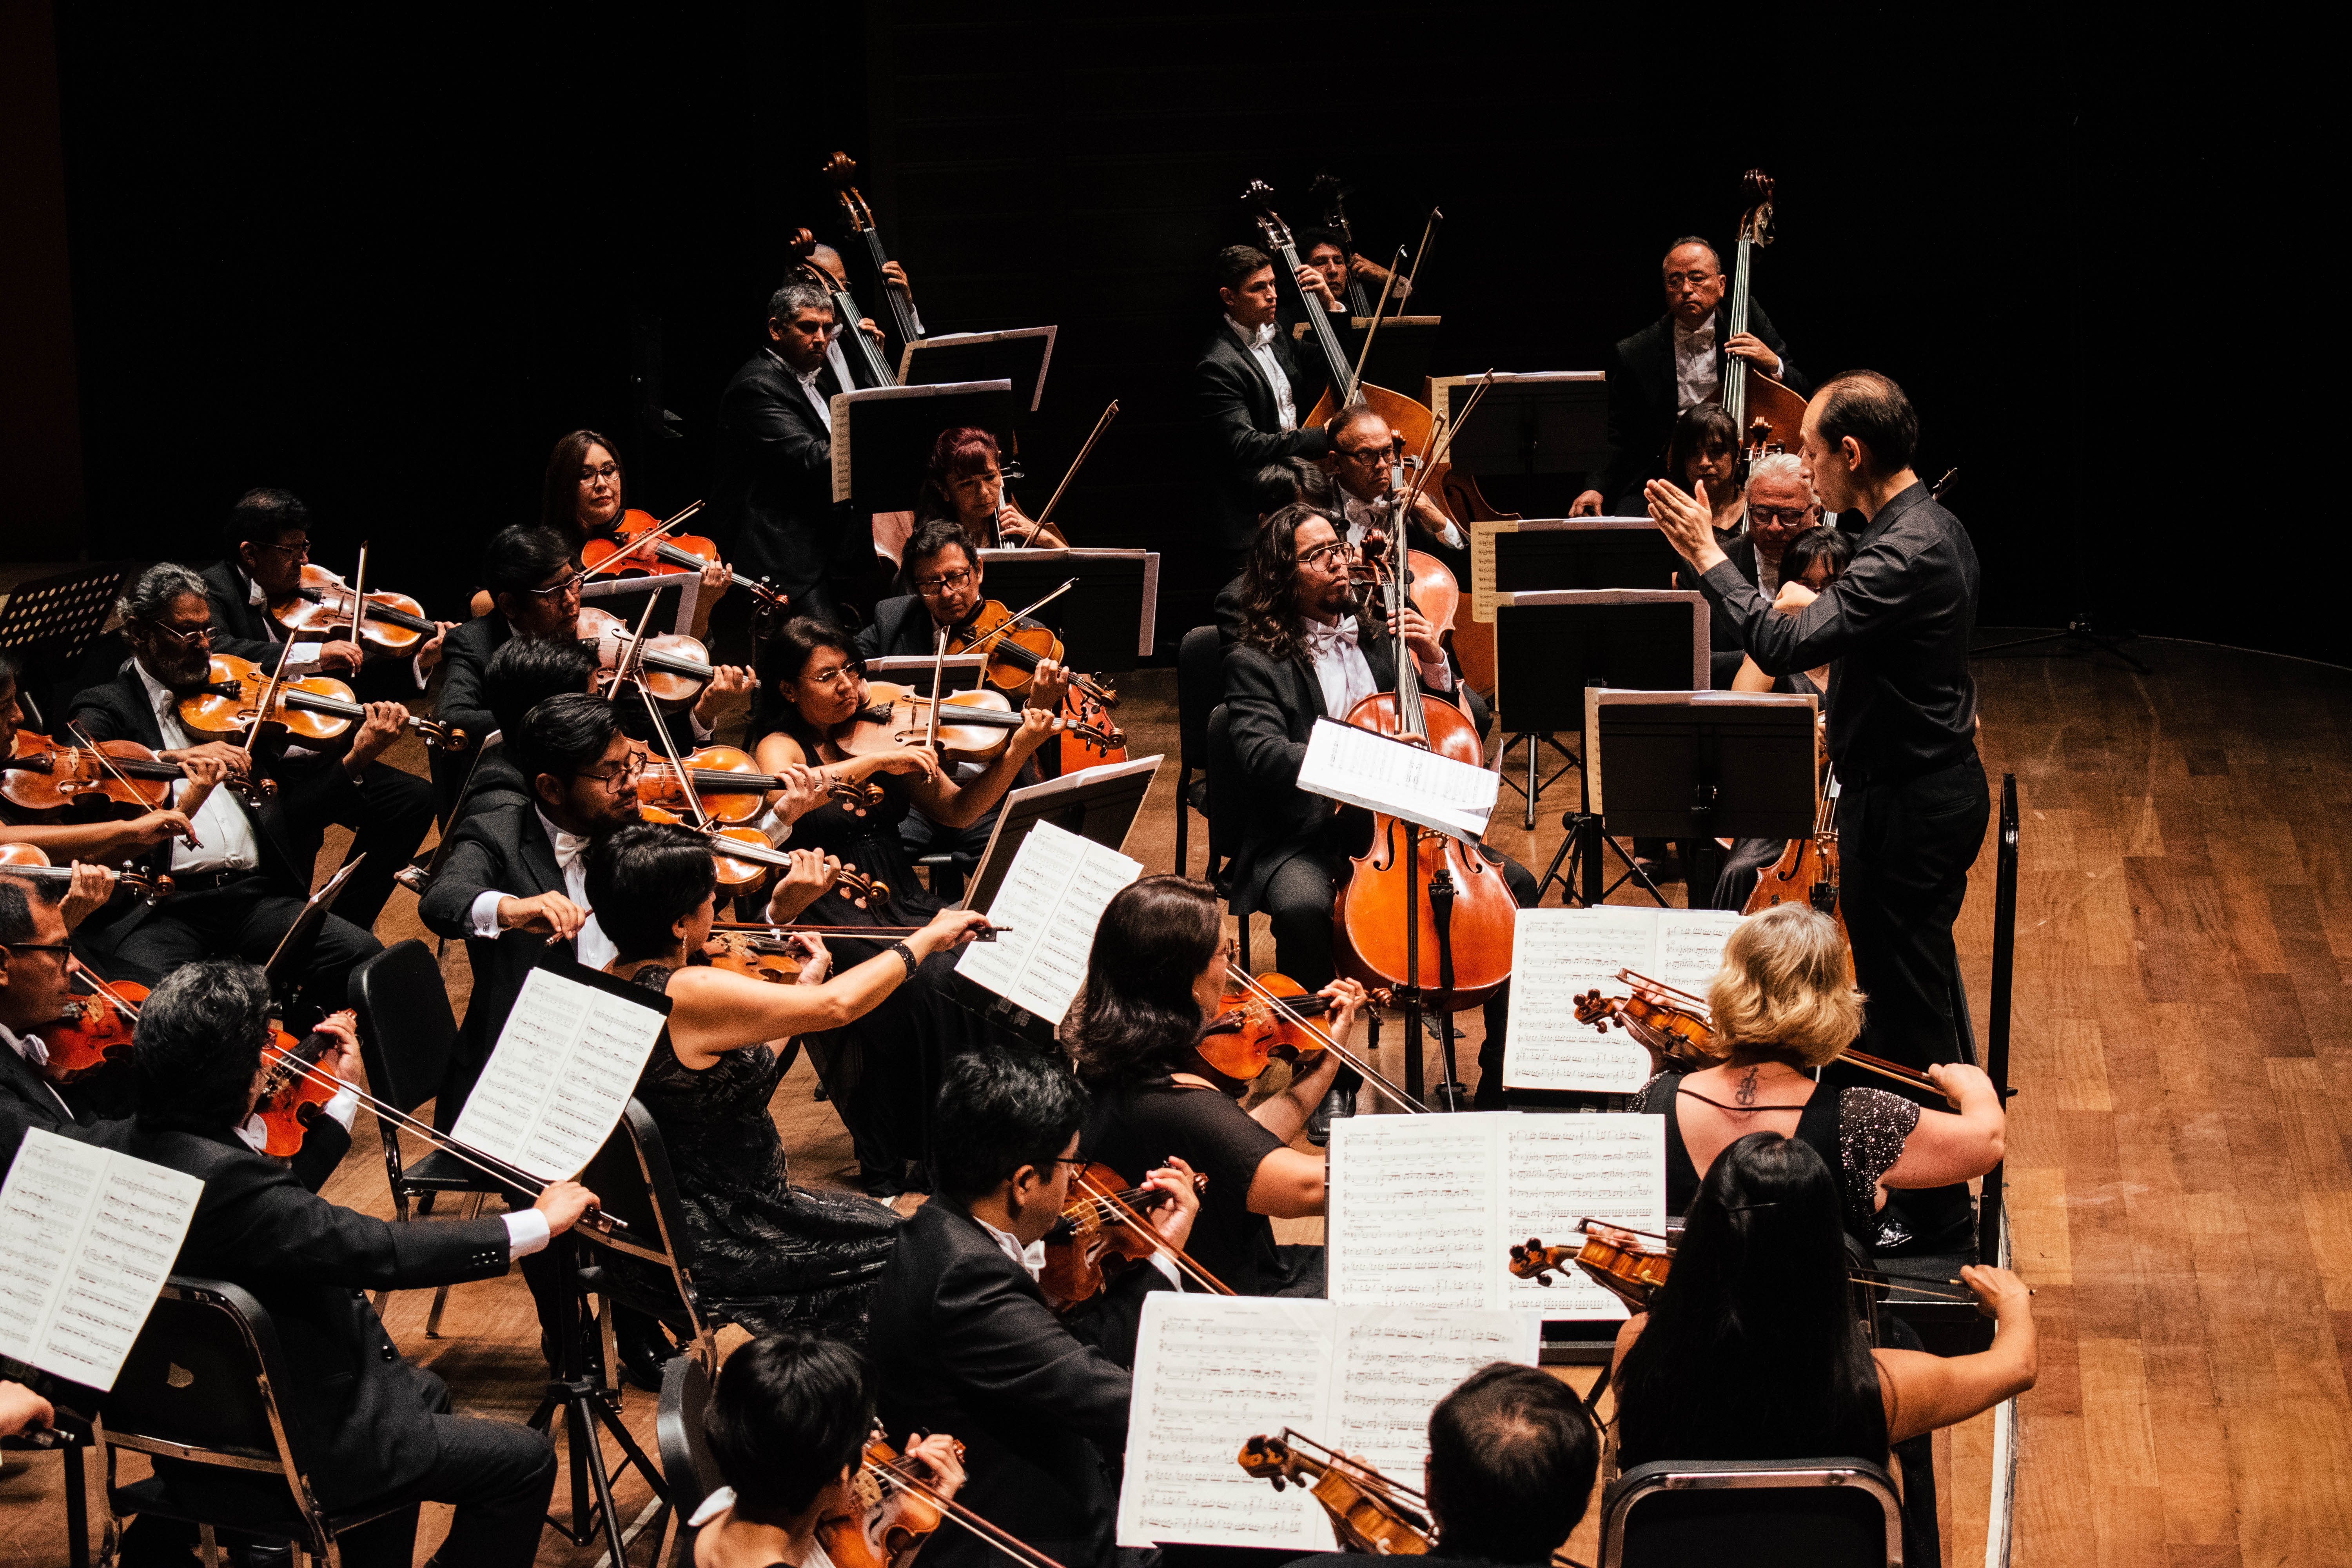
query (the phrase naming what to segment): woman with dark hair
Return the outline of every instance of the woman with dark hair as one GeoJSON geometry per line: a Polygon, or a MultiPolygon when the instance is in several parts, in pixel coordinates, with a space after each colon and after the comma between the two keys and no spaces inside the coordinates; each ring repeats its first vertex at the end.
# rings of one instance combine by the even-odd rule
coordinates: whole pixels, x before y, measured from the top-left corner
{"type": "Polygon", "coordinates": [[[959,522],[976,550],[1009,543],[1047,548],[1064,547],[1067,542],[1050,524],[1042,530],[1013,503],[1005,489],[999,445],[990,433],[975,427],[956,427],[940,432],[927,464],[917,505],[916,526],[942,518],[959,522]]]}
{"type": "MultiPolygon", "coordinates": [[[[799,764],[817,769],[826,782],[872,782],[884,792],[880,805],[865,809],[829,800],[794,821],[792,846],[821,851],[887,884],[891,897],[870,910],[845,891],[832,891],[809,907],[811,923],[861,925],[920,922],[940,910],[941,902],[924,889],[898,826],[915,808],[950,830],[967,827],[1000,801],[1025,762],[1053,733],[1054,714],[1030,708],[1001,752],[974,777],[958,782],[927,746],[895,747],[853,756],[840,749],[869,700],[851,635],[828,622],[801,616],[786,624],[766,650],[776,677],[770,713],[777,727],[757,742],[759,767],[773,773],[799,764]]],[[[903,1189],[908,1160],[922,1161],[926,1106],[948,1059],[985,1041],[984,1026],[940,990],[952,965],[934,957],[922,974],[875,1016],[805,1041],[857,1146],[867,1190],[887,1197],[903,1189]]],[[[862,959],[876,950],[861,941],[837,940],[845,952],[862,959]]]]}
{"type": "MultiPolygon", "coordinates": [[[[1237,1103],[1250,1083],[1213,1068],[1196,1049],[1226,990],[1230,955],[1216,895],[1206,885],[1175,876],[1152,876],[1130,884],[1107,906],[1094,937],[1085,990],[1066,1028],[1080,1075],[1097,1097],[1081,1144],[1085,1154],[1131,1178],[1174,1155],[1208,1176],[1191,1247],[1201,1266],[1240,1294],[1321,1296],[1324,1258],[1320,1247],[1276,1245],[1269,1217],[1297,1218],[1325,1213],[1327,1167],[1323,1158],[1289,1147],[1330,1086],[1339,1063],[1332,1054],[1294,1071],[1289,1086],[1246,1112],[1237,1103]]],[[[1343,1044],[1366,995],[1359,983],[1342,978],[1322,988],[1331,1005],[1322,1026],[1343,1044]]]]}
{"type": "Polygon", "coordinates": [[[585,888],[600,925],[618,952],[607,971],[668,997],[672,1010],[635,1091],[661,1126],[686,1216],[688,1263],[706,1293],[724,1302],[728,1315],[760,1332],[797,1325],[862,1340],[867,1300],[898,1221],[886,1205],[852,1194],[812,1191],[789,1184],[786,1153],[767,1106],[787,1066],[766,1042],[844,1026],[878,1008],[930,955],[956,951],[985,921],[974,912],[942,911],[919,931],[829,979],[830,954],[815,936],[799,939],[809,951],[797,984],[772,984],[698,963],[715,917],[716,870],[707,840],[681,826],[639,823],[599,837],[590,847],[585,888]]]}
{"type": "MultiPolygon", "coordinates": [[[[577,429],[560,437],[552,447],[543,479],[541,523],[570,542],[575,559],[590,539],[613,537],[626,510],[625,469],[614,443],[593,430],[577,429]]],[[[714,559],[702,568],[693,629],[698,637],[707,626],[711,608],[729,587],[732,575],[723,562],[714,559]]],[[[608,603],[605,606],[619,614],[627,606],[608,603]]],[[[642,602],[631,598],[630,605],[641,608],[642,602]]],[[[634,611],[624,617],[634,620],[634,611]]]]}
{"type": "MultiPolygon", "coordinates": [[[[706,1440],[725,1485],[707,1498],[688,1522],[699,1530],[692,1551],[695,1568],[802,1568],[825,1560],[816,1539],[819,1527],[829,1520],[858,1517],[863,1510],[854,1485],[877,1411],[872,1372],[864,1358],[849,1347],[813,1335],[779,1333],[740,1346],[722,1364],[704,1423],[706,1440]]],[[[963,1471],[954,1437],[937,1432],[909,1440],[904,1453],[927,1469],[930,1489],[951,1499],[963,1484],[963,1471]]]]}
{"type": "MultiPolygon", "coordinates": [[[[1614,1366],[1619,1465],[1625,1468],[1654,1460],[1748,1459],[1853,1456],[1885,1464],[1890,1448],[1972,1416],[2034,1385],[2036,1336],[2027,1288],[2007,1269],[1969,1265],[1960,1275],[1996,1325],[1990,1350],[1944,1358],[1919,1351],[1871,1348],[1853,1308],[1840,1224],[1841,1185],[1832,1168],[1804,1141],[1759,1131],[1738,1139],[1714,1163],[1686,1218],[1668,1284],[1618,1334],[1614,1366]]],[[[1933,1541],[1933,1511],[1914,1525],[1925,1545],[1933,1541]]],[[[1906,1496],[1929,1493],[1906,1465],[1906,1496]]],[[[1921,1551],[1907,1561],[1936,1561],[1921,1551]]]]}
{"type": "Polygon", "coordinates": [[[1718,540],[1726,542],[1738,533],[1745,516],[1744,495],[1740,481],[1741,436],[1728,413],[1717,404],[1699,404],[1682,412],[1672,427],[1667,448],[1666,471],[1695,496],[1703,483],[1718,540]]]}

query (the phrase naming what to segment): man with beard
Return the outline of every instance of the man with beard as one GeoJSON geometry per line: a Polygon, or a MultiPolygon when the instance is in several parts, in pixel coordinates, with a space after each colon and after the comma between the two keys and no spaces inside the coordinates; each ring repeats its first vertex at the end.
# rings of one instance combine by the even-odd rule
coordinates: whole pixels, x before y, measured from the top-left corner
{"type": "MultiPolygon", "coordinates": [[[[137,741],[170,762],[192,755],[220,758],[236,779],[257,773],[278,786],[257,807],[236,786],[213,789],[193,816],[194,845],[183,837],[149,853],[149,869],[173,877],[175,893],[153,906],[124,899],[85,923],[78,934],[111,974],[151,980],[201,958],[231,955],[266,963],[303,908],[324,824],[365,809],[360,779],[399,734],[408,714],[398,703],[369,703],[342,755],[270,756],[190,732],[179,717],[180,701],[207,686],[213,622],[204,578],[184,566],[165,562],[142,573],[118,606],[132,653],[112,681],[82,691],[72,703],[68,730],[92,741],[137,741]]],[[[331,913],[315,934],[301,964],[301,996],[286,1023],[298,1031],[343,1004],[349,973],[381,947],[363,926],[331,913]]],[[[395,866],[414,846],[413,839],[393,856],[395,866]]]]}

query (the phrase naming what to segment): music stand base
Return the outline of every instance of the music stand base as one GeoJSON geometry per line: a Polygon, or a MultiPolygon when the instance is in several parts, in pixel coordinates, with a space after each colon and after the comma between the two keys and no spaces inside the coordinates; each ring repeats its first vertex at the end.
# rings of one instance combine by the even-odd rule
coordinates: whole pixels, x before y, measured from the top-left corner
{"type": "Polygon", "coordinates": [[[1615,852],[1627,871],[1589,901],[1577,893],[1577,872],[1581,868],[1583,838],[1599,820],[1586,813],[1570,812],[1562,817],[1567,835],[1539,883],[1535,901],[1538,906],[1555,880],[1562,886],[1564,904],[1591,906],[1605,902],[1608,896],[1630,880],[1637,881],[1660,908],[1672,907],[1653,879],[1643,869],[1638,862],[1628,857],[1613,837],[1601,835],[1601,844],[1607,850],[1615,852]]]}
{"type": "MultiPolygon", "coordinates": [[[[620,1416],[620,1392],[593,1372],[591,1337],[604,1335],[614,1305],[606,1299],[604,1312],[592,1318],[587,1310],[589,1292],[580,1284],[576,1243],[565,1259],[569,1324],[563,1336],[562,1373],[548,1383],[542,1401],[527,1424],[556,1442],[559,1415],[571,1479],[571,1509],[568,1521],[549,1514],[544,1522],[576,1547],[604,1534],[614,1568],[625,1568],[627,1539],[613,1497],[614,1471],[606,1465],[600,1431],[610,1434],[622,1449],[619,1470],[637,1469],[661,1507],[646,1528],[658,1543],[664,1531],[671,1496],[658,1468],[637,1443],[620,1416]]],[[[608,1341],[604,1347],[606,1369],[617,1365],[617,1352],[608,1341]]],[[[568,1237],[554,1243],[565,1247],[568,1237]]]]}
{"type": "Polygon", "coordinates": [[[1536,820],[1536,800],[1542,791],[1582,764],[1577,755],[1560,743],[1551,731],[1517,731],[1507,737],[1496,757],[1496,770],[1503,784],[1521,794],[1524,801],[1524,829],[1533,830],[1536,820]],[[1528,744],[1526,785],[1504,772],[1503,764],[1512,751],[1523,742],[1528,744]],[[1566,762],[1549,777],[1538,780],[1540,745],[1549,744],[1566,762]]]}
{"type": "Polygon", "coordinates": [[[1970,648],[1970,658],[2028,647],[2042,647],[2045,652],[2106,653],[2143,676],[2153,673],[2150,668],[2121,649],[2121,640],[2137,635],[2127,632],[2116,637],[2096,631],[2090,613],[2084,612],[2072,616],[2064,629],[1970,648]],[[2064,644],[2064,648],[2048,647],[2054,644],[2064,644]]]}

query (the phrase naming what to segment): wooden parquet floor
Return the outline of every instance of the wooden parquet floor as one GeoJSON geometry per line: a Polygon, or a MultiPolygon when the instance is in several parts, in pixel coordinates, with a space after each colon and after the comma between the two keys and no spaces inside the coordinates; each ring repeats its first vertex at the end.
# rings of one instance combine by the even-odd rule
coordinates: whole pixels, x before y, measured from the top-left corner
{"type": "MultiPolygon", "coordinates": [[[[2017,774],[2023,812],[2008,1194],[2018,1270],[2038,1289],[2042,1382],[2023,1399],[2014,1561],[2030,1567],[2151,1564],[2187,1568],[2352,1564],[2352,1113],[2336,1109],[2330,1087],[2352,1066],[2352,862],[2340,825],[2352,811],[2352,672],[2193,645],[2135,644],[2157,673],[2141,678],[2104,658],[2000,657],[1980,661],[1987,771],[2017,774]]],[[[509,1420],[528,1415],[542,1379],[528,1294],[512,1276],[454,1290],[440,1339],[423,1337],[429,1291],[395,1295],[385,1314],[396,1342],[449,1382],[462,1408],[509,1420]]],[[[62,1563],[58,1460],[14,1455],[0,1482],[0,1564],[62,1563]]],[[[1981,1563],[1991,1467],[1990,1417],[1938,1438],[1946,1562],[1981,1563]]],[[[1142,752],[1165,747],[1171,757],[1128,848],[1155,870],[1172,864],[1173,676],[1131,676],[1122,718],[1142,752]]],[[[773,1108],[803,1184],[842,1186],[854,1168],[848,1141],[803,1063],[781,1087],[773,1108]]],[[[1958,931],[1981,1036],[1991,946],[1992,850],[1987,844],[1958,931]]],[[[1554,785],[1531,835],[1508,812],[1494,840],[1540,871],[1557,846],[1574,777],[1554,785]]],[[[373,1127],[363,1116],[357,1147],[327,1189],[335,1200],[388,1214],[373,1127]]],[[[539,1563],[589,1568],[603,1553],[548,1533],[539,1563]]],[[[643,1442],[652,1442],[653,1396],[630,1390],[625,1418],[643,1442]]],[[[379,926],[386,942],[419,933],[404,893],[379,926]]],[[[621,1512],[635,1518],[649,1496],[633,1478],[620,1486],[621,1512]]],[[[1592,1562],[1595,1529],[1589,1519],[1570,1550],[1592,1562]]],[[[462,998],[466,965],[453,948],[444,970],[462,998]]],[[[445,1523],[427,1514],[419,1562],[445,1523]]],[[[1476,1014],[1463,1064],[1475,1071],[1476,1014]]]]}

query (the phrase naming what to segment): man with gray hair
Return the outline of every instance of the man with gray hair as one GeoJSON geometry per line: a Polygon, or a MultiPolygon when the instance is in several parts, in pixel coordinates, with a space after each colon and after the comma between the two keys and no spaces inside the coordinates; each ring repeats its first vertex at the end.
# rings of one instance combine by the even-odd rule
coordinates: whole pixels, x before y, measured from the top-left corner
{"type": "Polygon", "coordinates": [[[870,562],[871,543],[831,500],[831,395],[844,390],[827,364],[827,350],[836,331],[834,304],[826,289],[803,277],[784,283],[769,299],[765,342],[740,367],[723,392],[717,421],[718,456],[712,489],[714,530],[739,571],[772,581],[790,599],[794,612],[838,617],[841,588],[870,562]]]}
{"type": "MultiPolygon", "coordinates": [[[[1745,580],[1769,601],[1777,597],[1780,584],[1780,560],[1790,540],[1822,521],[1822,511],[1796,453],[1773,452],[1755,460],[1750,466],[1744,492],[1746,529],[1724,547],[1724,553],[1745,580]]],[[[1744,658],[1738,626],[1720,605],[1713,608],[1711,636],[1713,685],[1727,689],[1744,658]]]]}

